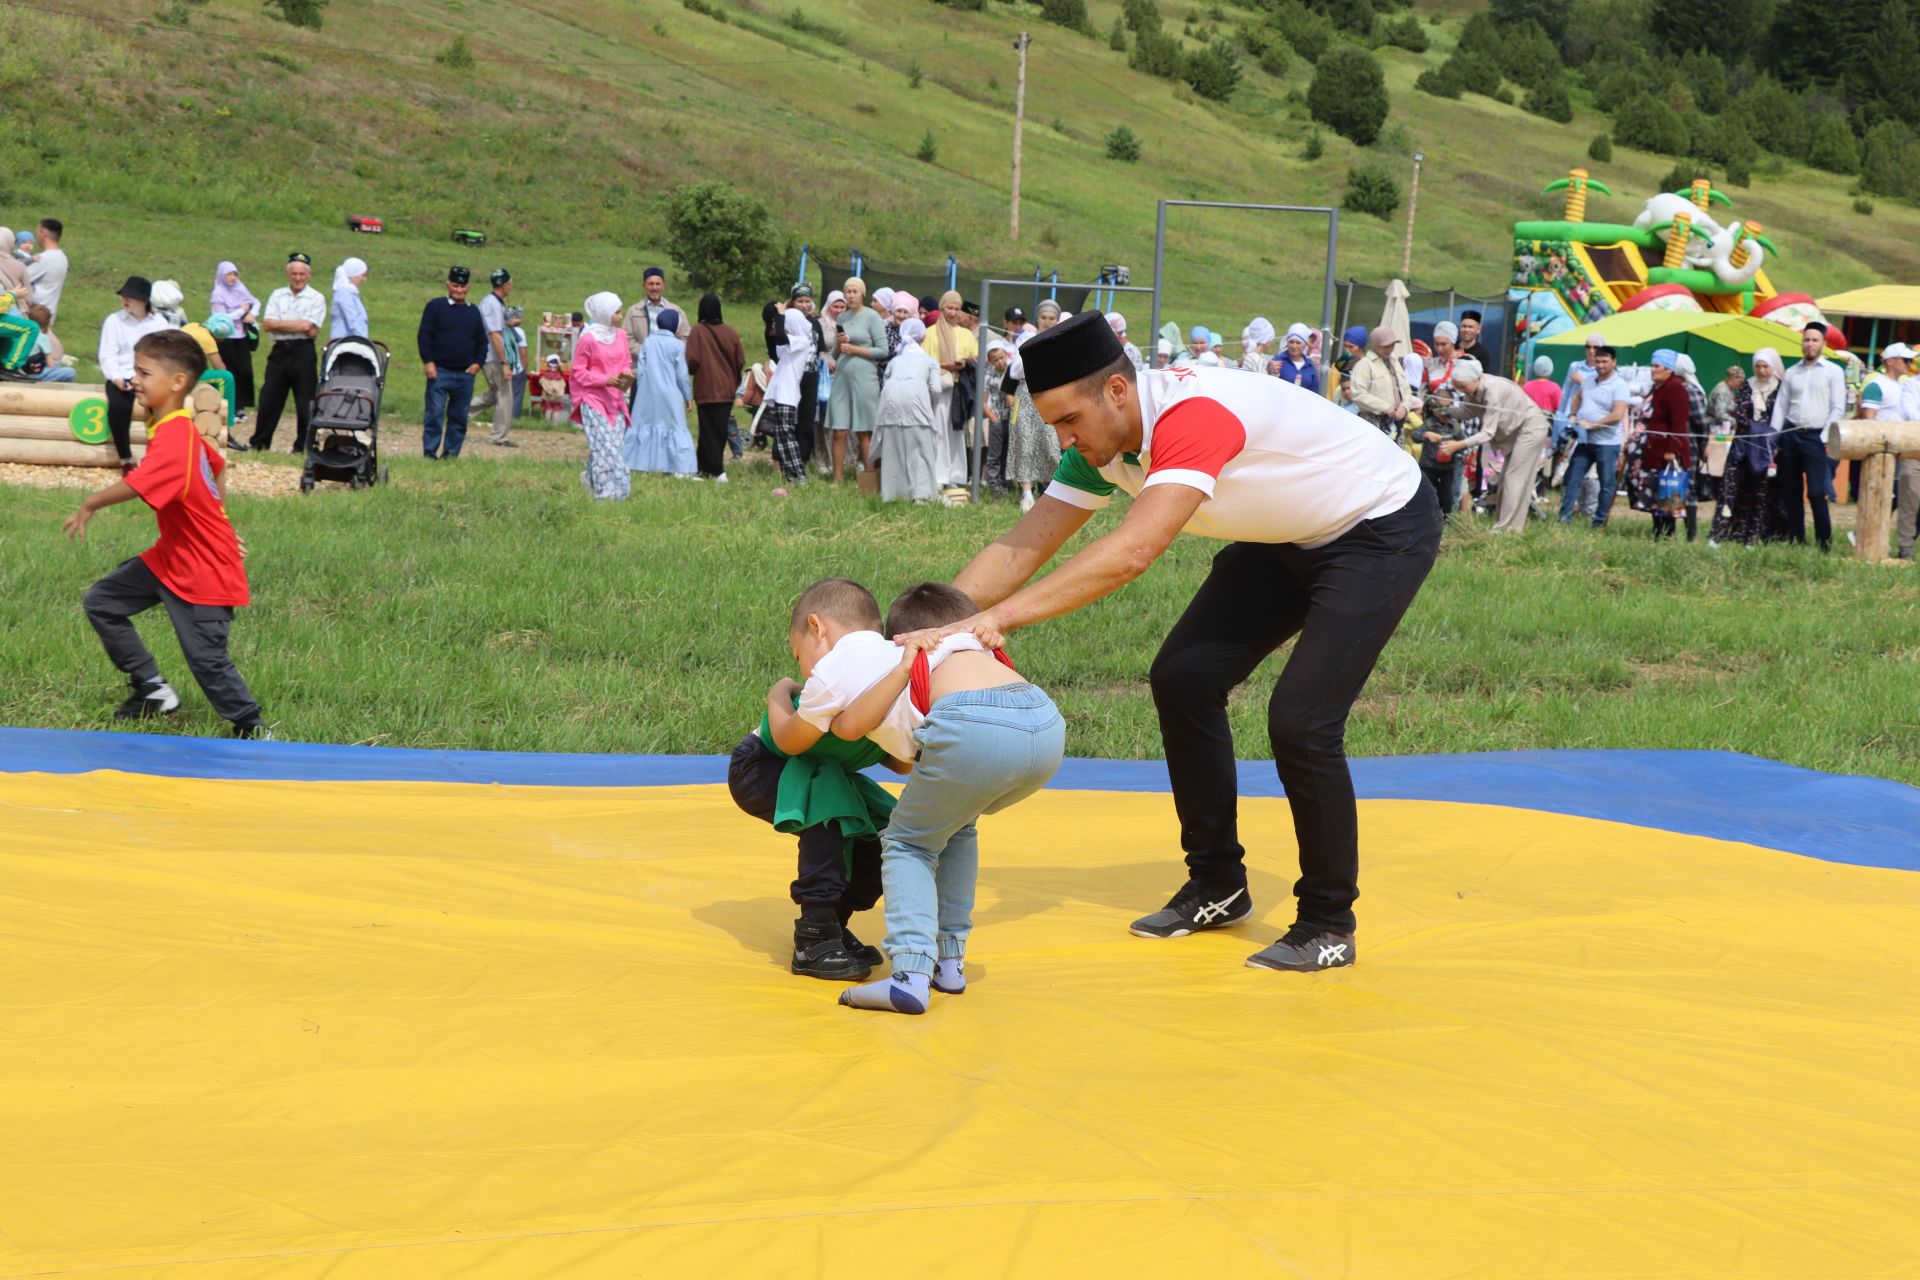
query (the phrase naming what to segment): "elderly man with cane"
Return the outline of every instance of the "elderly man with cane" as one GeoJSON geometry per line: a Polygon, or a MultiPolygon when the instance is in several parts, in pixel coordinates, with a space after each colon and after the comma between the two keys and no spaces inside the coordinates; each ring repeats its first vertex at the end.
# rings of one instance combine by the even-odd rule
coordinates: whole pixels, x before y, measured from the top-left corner
{"type": "Polygon", "coordinates": [[[1441,539],[1439,507],[1410,457],[1381,432],[1358,430],[1331,402],[1284,381],[1221,368],[1136,371],[1101,314],[1089,311],[1029,340],[1021,349],[1028,393],[1063,445],[1062,461],[1049,489],[1012,529],[979,553],[954,580],[984,611],[919,639],[965,630],[997,648],[1007,632],[1086,607],[1148,571],[1182,531],[1223,542],[1205,581],[1162,645],[1149,671],[1186,861],[1186,880],[1166,905],[1131,924],[1136,937],[1170,939],[1247,922],[1254,913],[1237,825],[1237,775],[1227,698],[1269,654],[1295,640],[1268,704],[1269,738],[1299,844],[1298,917],[1282,938],[1247,959],[1251,967],[1314,972],[1353,964],[1358,867],[1357,808],[1343,743],[1347,716],[1431,568],[1441,539]],[[1124,519],[1038,581],[1028,582],[1118,489],[1132,497],[1124,519]]]}
{"type": "Polygon", "coordinates": [[[1479,419],[1478,429],[1463,438],[1442,441],[1435,449],[1440,460],[1448,463],[1457,452],[1489,443],[1505,455],[1494,533],[1523,532],[1530,512],[1536,481],[1551,433],[1551,424],[1542,410],[1520,385],[1507,378],[1484,372],[1478,361],[1462,356],[1455,361],[1450,380],[1465,399],[1435,408],[1436,413],[1466,420],[1479,419]]]}

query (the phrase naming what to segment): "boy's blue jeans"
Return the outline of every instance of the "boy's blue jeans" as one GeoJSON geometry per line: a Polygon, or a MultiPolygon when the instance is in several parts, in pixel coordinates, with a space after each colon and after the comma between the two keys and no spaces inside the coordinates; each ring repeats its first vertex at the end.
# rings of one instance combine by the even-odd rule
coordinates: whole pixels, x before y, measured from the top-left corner
{"type": "Polygon", "coordinates": [[[895,971],[932,974],[937,958],[964,956],[970,930],[978,868],[977,817],[1002,810],[1036,792],[1054,775],[1064,755],[1065,725],[1056,707],[1043,691],[1025,682],[949,695],[936,701],[917,736],[920,754],[882,839],[882,873],[887,931],[884,947],[895,971]]]}

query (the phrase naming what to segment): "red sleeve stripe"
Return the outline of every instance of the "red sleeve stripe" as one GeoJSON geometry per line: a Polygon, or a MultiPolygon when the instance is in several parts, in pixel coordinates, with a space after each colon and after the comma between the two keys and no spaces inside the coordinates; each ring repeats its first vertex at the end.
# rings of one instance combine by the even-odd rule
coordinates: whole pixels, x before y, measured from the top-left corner
{"type": "Polygon", "coordinates": [[[1197,472],[1217,479],[1223,467],[1246,447],[1246,432],[1241,420],[1217,400],[1197,397],[1176,403],[1157,420],[1151,443],[1148,476],[1167,471],[1197,472]]]}

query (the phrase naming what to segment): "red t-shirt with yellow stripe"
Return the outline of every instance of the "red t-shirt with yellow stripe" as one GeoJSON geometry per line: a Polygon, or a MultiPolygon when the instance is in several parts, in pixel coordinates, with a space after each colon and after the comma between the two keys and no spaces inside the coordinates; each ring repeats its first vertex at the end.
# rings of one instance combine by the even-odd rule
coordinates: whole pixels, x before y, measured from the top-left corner
{"type": "Polygon", "coordinates": [[[225,461],[202,441],[189,414],[181,409],[148,426],[147,448],[141,463],[125,480],[155,511],[160,539],[140,557],[166,588],[190,603],[218,606],[239,606],[249,603],[250,593],[236,533],[224,509],[218,481],[225,461]]]}

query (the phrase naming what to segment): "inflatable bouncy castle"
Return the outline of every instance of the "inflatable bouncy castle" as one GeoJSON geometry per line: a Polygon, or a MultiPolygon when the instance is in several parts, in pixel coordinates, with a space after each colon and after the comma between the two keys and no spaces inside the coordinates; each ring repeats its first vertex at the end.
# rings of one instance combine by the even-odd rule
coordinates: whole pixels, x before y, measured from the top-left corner
{"type": "MultiPolygon", "coordinates": [[[[1797,343],[1795,336],[1809,321],[1825,319],[1809,294],[1777,292],[1766,270],[1767,261],[1781,255],[1757,222],[1719,219],[1732,211],[1732,200],[1705,178],[1695,180],[1688,191],[1657,194],[1647,199],[1631,224],[1587,220],[1589,195],[1614,195],[1606,185],[1578,167],[1545,189],[1565,191],[1564,217],[1558,221],[1521,221],[1514,225],[1514,261],[1509,296],[1515,305],[1517,346],[1526,349],[1541,340],[1627,312],[1679,312],[1707,318],[1745,316],[1786,327],[1782,346],[1797,343]]],[[[1835,329],[1828,345],[1844,350],[1845,338],[1835,329]]]]}

